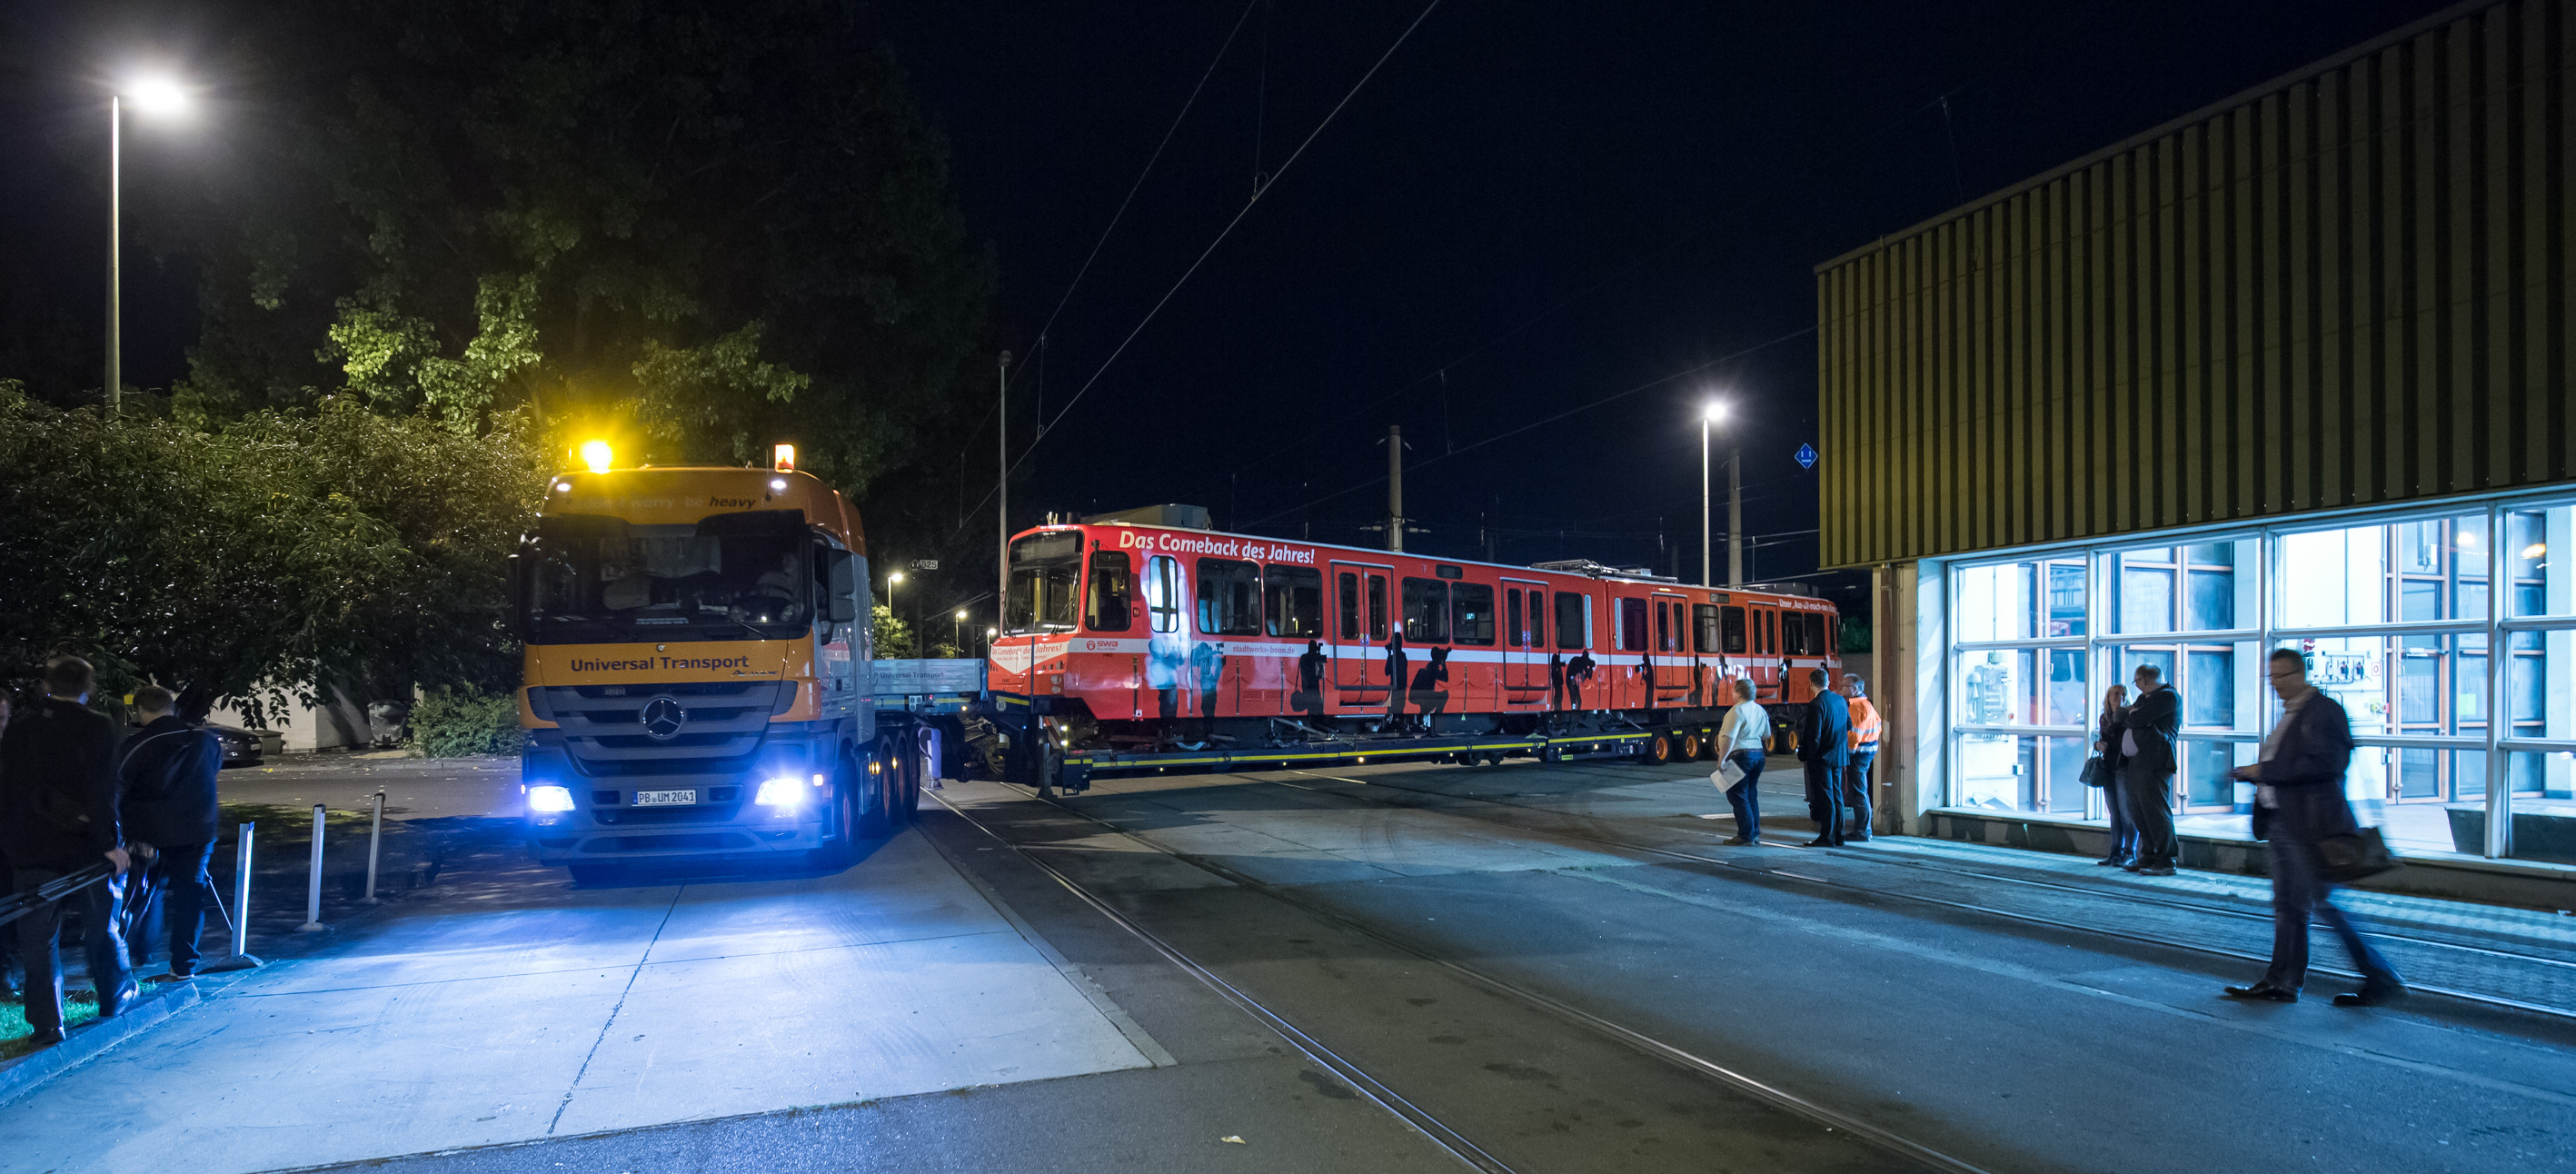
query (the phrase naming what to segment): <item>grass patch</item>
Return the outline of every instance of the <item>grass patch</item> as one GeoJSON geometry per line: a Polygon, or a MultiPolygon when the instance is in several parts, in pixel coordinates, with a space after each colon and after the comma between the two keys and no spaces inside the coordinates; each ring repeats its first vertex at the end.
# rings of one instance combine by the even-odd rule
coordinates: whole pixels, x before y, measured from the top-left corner
{"type": "MultiPolygon", "coordinates": [[[[32,1043],[32,1028],[26,1018],[23,1000],[16,997],[0,998],[0,1061],[12,1060],[37,1050],[32,1043]]],[[[66,991],[64,1015],[66,1030],[75,1029],[98,1018],[97,996],[94,990],[82,988],[66,991]]],[[[163,985],[146,982],[138,976],[138,983],[147,994],[163,985]]]]}

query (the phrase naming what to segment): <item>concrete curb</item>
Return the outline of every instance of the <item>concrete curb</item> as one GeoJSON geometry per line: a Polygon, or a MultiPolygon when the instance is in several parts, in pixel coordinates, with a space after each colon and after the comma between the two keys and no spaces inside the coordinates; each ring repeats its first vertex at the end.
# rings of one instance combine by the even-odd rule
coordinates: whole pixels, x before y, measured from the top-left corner
{"type": "Polygon", "coordinates": [[[201,1001],[197,980],[186,983],[174,983],[137,1001],[136,1005],[112,1019],[96,1021],[70,1032],[66,1041],[0,1066],[0,1104],[5,1104],[57,1076],[170,1019],[180,1011],[201,1001]]]}

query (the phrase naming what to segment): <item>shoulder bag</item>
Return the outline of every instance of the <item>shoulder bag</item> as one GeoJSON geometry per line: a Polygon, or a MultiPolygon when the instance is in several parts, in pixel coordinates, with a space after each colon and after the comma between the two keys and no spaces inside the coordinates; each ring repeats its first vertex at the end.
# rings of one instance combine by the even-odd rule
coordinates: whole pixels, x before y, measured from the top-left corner
{"type": "Polygon", "coordinates": [[[2080,780],[2084,785],[2092,787],[2103,787],[2107,781],[2103,758],[2097,754],[2088,757],[2080,772],[2080,780]]]}
{"type": "Polygon", "coordinates": [[[2396,868],[2379,827],[2361,827],[2354,831],[2325,837],[2318,841],[2316,848],[2321,878],[2335,884],[2346,884],[2396,868]]]}

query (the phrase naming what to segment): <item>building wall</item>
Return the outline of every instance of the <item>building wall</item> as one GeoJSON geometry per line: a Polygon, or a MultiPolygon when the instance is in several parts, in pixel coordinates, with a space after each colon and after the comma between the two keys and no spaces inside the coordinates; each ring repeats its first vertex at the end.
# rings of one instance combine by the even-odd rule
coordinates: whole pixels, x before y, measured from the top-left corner
{"type": "Polygon", "coordinates": [[[2546,484],[2576,478],[2569,384],[2568,152],[2576,107],[2567,76],[2576,0],[2480,0],[2438,16],[1819,267],[1823,562],[1851,566],[2546,484]]]}

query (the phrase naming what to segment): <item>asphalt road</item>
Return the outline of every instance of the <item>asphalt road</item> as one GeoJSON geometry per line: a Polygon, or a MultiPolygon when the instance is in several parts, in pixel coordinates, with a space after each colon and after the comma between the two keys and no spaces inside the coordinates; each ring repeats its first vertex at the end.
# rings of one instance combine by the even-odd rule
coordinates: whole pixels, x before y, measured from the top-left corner
{"type": "MultiPolygon", "coordinates": [[[[1842,851],[1721,847],[1723,806],[1696,769],[1604,764],[1374,767],[1112,780],[1056,805],[999,784],[954,783],[850,873],[672,876],[604,890],[570,885],[506,843],[515,764],[341,759],[225,782],[227,799],[285,803],[386,789],[402,815],[446,838],[436,882],[347,927],[258,990],[238,987],[96,1070],[119,1100],[89,1109],[201,1156],[195,1169],[359,1168],[396,1171],[1429,1170],[1474,1163],[1506,1171],[1933,1169],[1854,1128],[1994,1171],[2564,1170],[2576,1165],[2576,1032],[2567,1021],[2424,998],[2388,1011],[2331,1008],[2323,974],[2297,1006],[2237,1005],[2214,995],[2247,968],[2184,945],[2247,933],[2245,920],[2192,912],[2187,876],[2150,904],[1924,869],[1940,848],[1898,840],[1842,851]],[[1905,894],[1975,890],[2135,930],[2127,939],[1928,905],[1905,894]],[[156,1079],[227,1108],[201,1120],[155,1099],[156,1079]],[[276,1032],[309,1016],[324,1042],[280,1044],[276,1032]],[[275,1106],[328,1100],[321,1117],[275,1106]],[[409,1065],[406,1084],[368,1075],[409,1065]]],[[[0,1152],[64,1154],[89,1102],[68,1084],[0,1113],[0,1152]]]]}
{"type": "Polygon", "coordinates": [[[366,810],[374,791],[386,791],[388,818],[492,817],[517,818],[524,814],[516,757],[425,759],[400,757],[398,751],[379,754],[321,753],[271,756],[264,765],[232,768],[219,774],[219,795],[223,802],[298,807],[321,803],[334,810],[366,810]]]}

